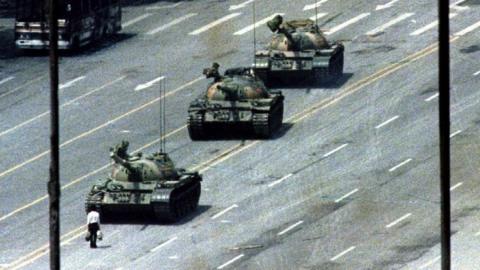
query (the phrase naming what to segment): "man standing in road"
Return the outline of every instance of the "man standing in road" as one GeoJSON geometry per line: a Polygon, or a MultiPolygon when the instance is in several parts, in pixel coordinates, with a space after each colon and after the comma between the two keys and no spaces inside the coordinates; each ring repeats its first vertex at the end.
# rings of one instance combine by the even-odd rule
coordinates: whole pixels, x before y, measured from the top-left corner
{"type": "Polygon", "coordinates": [[[88,230],[90,237],[90,247],[93,248],[97,248],[96,243],[97,237],[97,233],[100,229],[100,217],[99,212],[95,210],[97,209],[95,207],[91,207],[87,215],[87,222],[88,230]]]}

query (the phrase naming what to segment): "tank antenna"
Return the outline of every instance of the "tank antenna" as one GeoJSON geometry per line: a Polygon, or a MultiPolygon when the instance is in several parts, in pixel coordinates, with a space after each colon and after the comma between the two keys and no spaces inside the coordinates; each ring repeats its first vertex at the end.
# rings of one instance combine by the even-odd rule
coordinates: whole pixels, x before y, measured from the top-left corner
{"type": "Polygon", "coordinates": [[[165,153],[166,149],[165,148],[165,121],[166,123],[165,114],[165,96],[166,80],[167,79],[163,78],[159,85],[159,106],[160,104],[159,111],[160,117],[159,126],[160,136],[159,140],[160,146],[160,151],[161,153],[165,153]]]}
{"type": "Polygon", "coordinates": [[[255,58],[256,52],[256,4],[254,0],[253,2],[252,8],[253,10],[253,45],[254,51],[253,55],[254,59],[254,67],[256,67],[256,56],[255,58]]]}
{"type": "Polygon", "coordinates": [[[318,6],[316,2],[315,7],[315,23],[318,29],[318,6]]]}

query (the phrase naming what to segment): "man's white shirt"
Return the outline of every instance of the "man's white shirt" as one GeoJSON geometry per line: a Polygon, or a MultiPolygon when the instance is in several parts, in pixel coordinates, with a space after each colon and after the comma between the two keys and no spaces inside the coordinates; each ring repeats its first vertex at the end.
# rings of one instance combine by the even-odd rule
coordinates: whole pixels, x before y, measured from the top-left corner
{"type": "Polygon", "coordinates": [[[87,224],[98,223],[100,223],[100,220],[99,213],[95,211],[90,211],[87,216],[87,224]]]}

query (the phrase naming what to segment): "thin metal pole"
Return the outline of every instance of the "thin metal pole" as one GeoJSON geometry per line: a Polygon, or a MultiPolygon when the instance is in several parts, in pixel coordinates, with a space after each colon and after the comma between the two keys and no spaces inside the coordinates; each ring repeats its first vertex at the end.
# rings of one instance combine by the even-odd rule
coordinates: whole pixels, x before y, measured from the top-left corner
{"type": "Polygon", "coordinates": [[[58,89],[59,76],[58,73],[58,23],[57,0],[49,0],[49,36],[50,58],[50,67],[51,91],[50,96],[51,134],[50,140],[51,144],[50,178],[48,183],[49,205],[50,251],[50,270],[60,270],[60,208],[59,161],[59,112],[58,89]]]}
{"type": "Polygon", "coordinates": [[[442,270],[451,270],[451,242],[450,237],[451,233],[450,220],[451,222],[450,205],[450,92],[450,58],[449,53],[450,49],[449,36],[449,0],[438,0],[439,20],[439,127],[440,153],[441,207],[441,244],[442,270]]]}

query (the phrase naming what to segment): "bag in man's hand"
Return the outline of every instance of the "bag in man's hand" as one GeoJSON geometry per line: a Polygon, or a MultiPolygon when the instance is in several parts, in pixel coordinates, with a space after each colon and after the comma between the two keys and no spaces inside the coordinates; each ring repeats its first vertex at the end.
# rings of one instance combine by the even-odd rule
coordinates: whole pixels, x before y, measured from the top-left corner
{"type": "Polygon", "coordinates": [[[102,239],[103,241],[103,234],[101,230],[98,230],[97,233],[97,239],[101,241],[102,239]]]}

